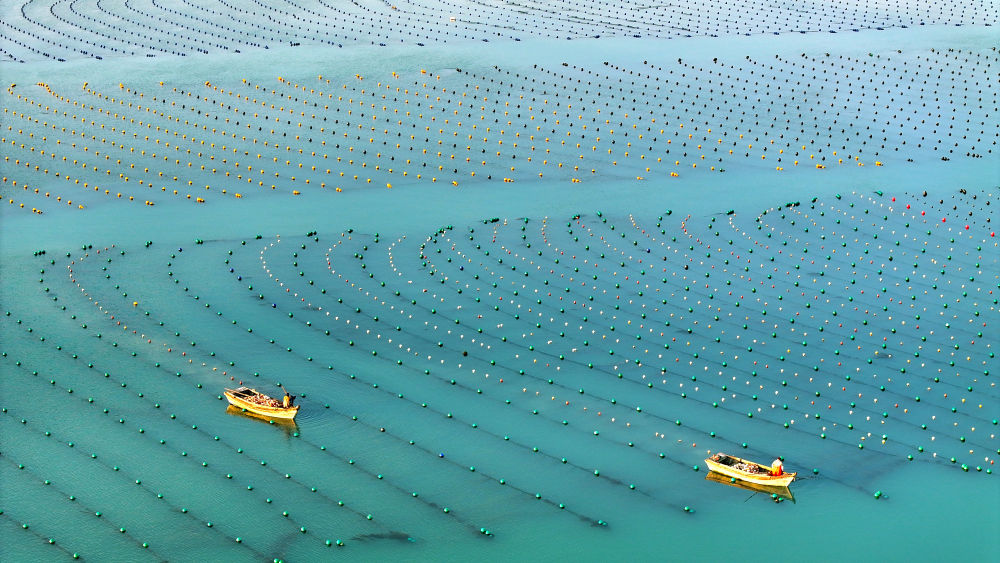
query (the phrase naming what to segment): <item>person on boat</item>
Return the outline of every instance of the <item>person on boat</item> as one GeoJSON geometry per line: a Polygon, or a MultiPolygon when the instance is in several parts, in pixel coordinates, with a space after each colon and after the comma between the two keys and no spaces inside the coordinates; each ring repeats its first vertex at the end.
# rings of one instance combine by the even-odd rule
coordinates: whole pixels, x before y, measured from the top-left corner
{"type": "Polygon", "coordinates": [[[783,468],[782,463],[780,459],[776,459],[772,462],[771,469],[769,474],[773,476],[781,476],[783,473],[783,468]]]}
{"type": "Polygon", "coordinates": [[[283,398],[282,404],[283,408],[290,408],[293,404],[295,397],[291,395],[285,390],[285,394],[283,398]]]}

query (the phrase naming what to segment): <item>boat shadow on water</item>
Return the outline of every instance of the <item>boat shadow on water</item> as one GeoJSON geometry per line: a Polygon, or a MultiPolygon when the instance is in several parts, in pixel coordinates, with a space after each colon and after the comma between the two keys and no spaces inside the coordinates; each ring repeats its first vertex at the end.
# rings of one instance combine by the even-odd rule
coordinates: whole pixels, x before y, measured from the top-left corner
{"type": "Polygon", "coordinates": [[[776,503],[786,501],[796,502],[794,496],[788,487],[782,486],[773,486],[761,485],[740,480],[710,470],[706,475],[705,480],[752,492],[751,496],[747,498],[744,502],[759,493],[776,503]]]}
{"type": "Polygon", "coordinates": [[[275,418],[262,415],[231,405],[227,405],[226,414],[237,417],[247,418],[279,428],[289,437],[294,433],[299,431],[298,426],[294,419],[289,419],[275,418]]]}

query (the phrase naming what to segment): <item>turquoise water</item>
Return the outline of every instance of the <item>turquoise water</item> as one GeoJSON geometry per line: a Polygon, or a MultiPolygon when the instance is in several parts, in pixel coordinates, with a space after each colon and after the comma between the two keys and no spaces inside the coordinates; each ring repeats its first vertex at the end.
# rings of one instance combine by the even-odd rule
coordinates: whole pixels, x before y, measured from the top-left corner
{"type": "MultiPolygon", "coordinates": [[[[697,38],[672,30],[678,14],[655,12],[638,32],[594,5],[531,6],[531,15],[488,7],[493,22],[507,17],[501,37],[468,6],[309,4],[303,32],[286,23],[265,24],[267,51],[247,45],[262,28],[237,12],[224,26],[199,1],[189,17],[132,29],[103,60],[87,60],[102,51],[43,32],[58,63],[9,39],[2,47],[23,63],[4,62],[0,317],[0,515],[2,560],[321,560],[690,559],[717,555],[752,559],[997,559],[997,342],[993,335],[1000,278],[996,231],[996,35],[988,12],[975,5],[959,16],[912,5],[848,22],[816,8],[806,29],[851,34],[797,33],[789,11],[746,38],[723,28],[746,17],[717,9],[690,26],[697,38]],[[703,459],[719,450],[767,463],[779,455],[798,477],[784,500],[707,480],[703,459]],[[277,396],[283,384],[302,406],[294,425],[253,418],[228,409],[221,391],[241,383],[277,396]],[[332,46],[318,30],[339,9],[355,14],[332,46]],[[156,26],[185,36],[172,48],[156,26]],[[429,28],[416,39],[405,16],[429,28]]],[[[92,33],[112,20],[100,5],[85,25],[92,33]]]]}

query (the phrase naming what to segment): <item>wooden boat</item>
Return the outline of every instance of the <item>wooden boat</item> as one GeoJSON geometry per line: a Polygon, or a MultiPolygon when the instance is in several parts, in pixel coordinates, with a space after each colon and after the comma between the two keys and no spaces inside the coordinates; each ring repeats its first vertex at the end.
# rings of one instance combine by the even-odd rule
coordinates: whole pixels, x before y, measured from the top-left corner
{"type": "Polygon", "coordinates": [[[771,467],[751,461],[721,453],[717,453],[704,461],[710,470],[736,479],[759,485],[786,487],[794,480],[796,473],[784,473],[778,476],[769,475],[771,467]]]}
{"type": "Polygon", "coordinates": [[[788,487],[784,486],[761,485],[733,478],[714,471],[709,471],[706,475],[705,480],[756,493],[762,493],[768,496],[773,500],[778,501],[788,500],[795,504],[794,496],[788,487]]]}
{"type": "Polygon", "coordinates": [[[262,416],[284,419],[294,419],[299,409],[298,404],[287,408],[283,406],[281,401],[275,399],[254,389],[245,387],[240,387],[236,389],[225,389],[224,394],[231,405],[262,416]]]}

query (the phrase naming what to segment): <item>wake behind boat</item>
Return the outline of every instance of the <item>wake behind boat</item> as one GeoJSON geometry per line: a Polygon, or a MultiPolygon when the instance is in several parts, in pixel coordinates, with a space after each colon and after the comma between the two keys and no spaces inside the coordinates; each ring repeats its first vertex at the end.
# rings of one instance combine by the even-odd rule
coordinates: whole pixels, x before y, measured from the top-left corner
{"type": "Polygon", "coordinates": [[[286,419],[294,419],[299,409],[299,405],[293,405],[294,397],[286,393],[284,400],[280,401],[254,389],[246,387],[240,387],[236,389],[225,389],[224,394],[231,405],[262,416],[286,419]]]}

